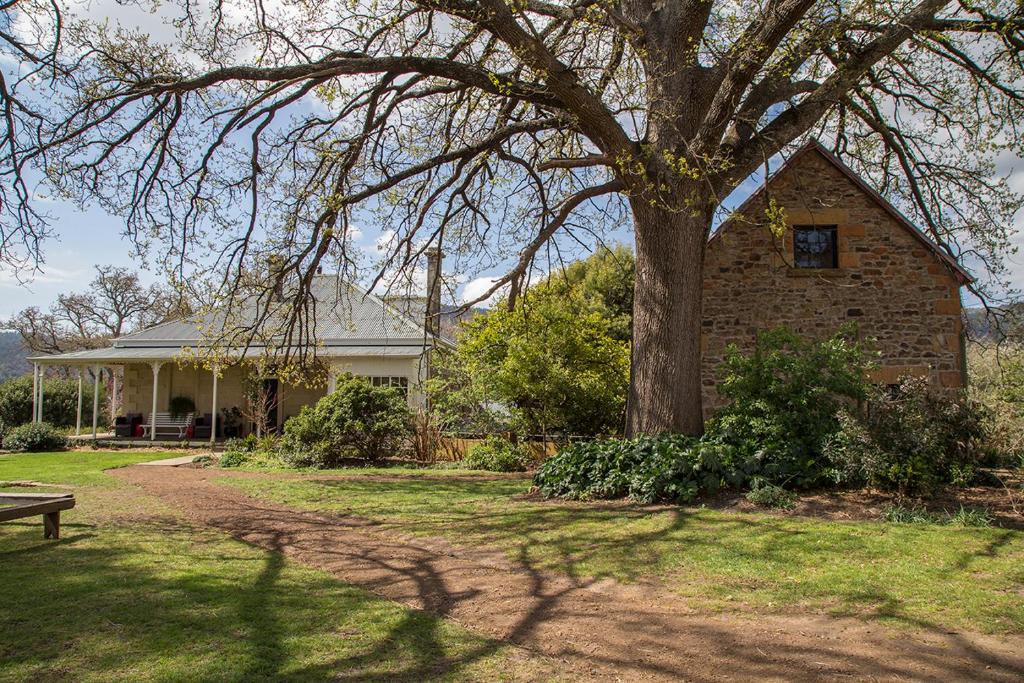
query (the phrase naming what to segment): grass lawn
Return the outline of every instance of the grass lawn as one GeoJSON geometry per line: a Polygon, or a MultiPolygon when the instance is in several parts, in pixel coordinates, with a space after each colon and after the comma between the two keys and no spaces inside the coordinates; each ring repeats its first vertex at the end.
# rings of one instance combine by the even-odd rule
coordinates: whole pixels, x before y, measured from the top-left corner
{"type": "Polygon", "coordinates": [[[382,478],[377,472],[344,480],[256,479],[219,478],[221,484],[240,487],[250,494],[305,509],[350,513],[378,521],[406,534],[443,537],[463,546],[488,546],[504,550],[512,559],[581,576],[610,577],[626,582],[651,577],[663,580],[670,589],[691,598],[699,609],[790,611],[794,608],[879,619],[899,625],[993,632],[1024,632],[1024,532],[995,528],[960,528],[932,525],[897,525],[878,522],[837,522],[696,508],[639,509],[616,505],[561,504],[520,499],[530,486],[528,480],[474,480],[446,478],[444,471],[403,478],[382,478]]]}
{"type": "Polygon", "coordinates": [[[0,481],[32,480],[64,485],[75,492],[79,506],[63,515],[61,541],[44,541],[38,517],[0,525],[0,680],[314,680],[338,677],[365,680],[489,680],[550,678],[556,669],[546,660],[478,636],[451,623],[380,598],[267,551],[231,539],[225,534],[189,525],[155,499],[103,473],[102,469],[163,456],[149,454],[75,452],[0,456],[0,481]]]}

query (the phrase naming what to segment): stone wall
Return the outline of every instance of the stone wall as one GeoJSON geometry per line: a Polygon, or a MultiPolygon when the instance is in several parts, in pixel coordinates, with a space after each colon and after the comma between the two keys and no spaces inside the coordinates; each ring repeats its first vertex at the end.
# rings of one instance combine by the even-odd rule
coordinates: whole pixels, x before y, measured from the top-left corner
{"type": "Polygon", "coordinates": [[[876,338],[881,366],[874,379],[883,384],[895,383],[901,374],[927,375],[937,387],[963,387],[961,303],[958,278],[946,263],[821,153],[811,150],[801,154],[769,183],[768,192],[759,194],[719,230],[709,243],[705,266],[703,335],[705,412],[722,403],[715,389],[717,368],[727,345],[734,343],[748,350],[758,330],[785,326],[805,336],[819,339],[833,334],[844,322],[856,322],[862,338],[876,338]],[[786,224],[793,225],[838,225],[838,269],[793,269],[792,229],[777,239],[768,228],[765,210],[769,195],[785,210],[786,224]]]}

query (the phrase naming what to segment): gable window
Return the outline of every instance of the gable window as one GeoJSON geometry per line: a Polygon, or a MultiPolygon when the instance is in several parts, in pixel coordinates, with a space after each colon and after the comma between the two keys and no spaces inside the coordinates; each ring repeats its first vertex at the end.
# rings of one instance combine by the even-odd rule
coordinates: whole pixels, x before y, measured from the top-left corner
{"type": "Polygon", "coordinates": [[[833,269],[838,267],[837,226],[794,226],[794,264],[796,268],[815,269],[833,269]]]}

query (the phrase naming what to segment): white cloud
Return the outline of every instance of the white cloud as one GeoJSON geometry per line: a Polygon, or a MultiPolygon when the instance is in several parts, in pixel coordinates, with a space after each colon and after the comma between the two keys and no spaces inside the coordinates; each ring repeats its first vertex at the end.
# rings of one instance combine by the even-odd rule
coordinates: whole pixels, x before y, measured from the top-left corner
{"type": "MultiPolygon", "coordinates": [[[[486,277],[480,277],[467,282],[462,289],[460,300],[463,302],[472,301],[486,293],[494,284],[500,278],[486,277]]],[[[496,292],[486,299],[477,304],[484,307],[493,306],[496,302],[507,290],[507,286],[503,286],[496,292]]]]}
{"type": "Polygon", "coordinates": [[[44,265],[36,272],[24,272],[18,273],[8,268],[0,268],[0,286],[22,286],[35,284],[42,285],[63,284],[80,280],[85,271],[80,269],[76,270],[71,270],[54,267],[48,267],[44,265]]]}

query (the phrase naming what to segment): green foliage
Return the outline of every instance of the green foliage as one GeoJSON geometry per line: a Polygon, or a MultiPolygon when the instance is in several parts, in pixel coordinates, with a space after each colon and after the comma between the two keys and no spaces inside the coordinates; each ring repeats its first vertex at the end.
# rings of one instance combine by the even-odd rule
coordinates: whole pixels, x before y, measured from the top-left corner
{"type": "Polygon", "coordinates": [[[954,526],[969,527],[988,527],[993,525],[994,519],[990,511],[983,508],[967,508],[961,505],[957,511],[949,516],[949,524],[954,526]]]}
{"type": "Polygon", "coordinates": [[[839,427],[838,414],[842,406],[867,399],[869,387],[866,377],[871,357],[862,344],[854,341],[854,329],[847,327],[824,341],[808,341],[783,328],[759,333],[752,354],[743,356],[735,346],[729,348],[721,368],[720,393],[731,402],[708,424],[708,438],[734,447],[740,460],[756,464],[759,475],[771,482],[782,484],[789,482],[798,487],[813,486],[823,479],[827,464],[822,457],[822,445],[839,427]]]}
{"type": "Polygon", "coordinates": [[[258,437],[254,434],[250,434],[243,438],[234,438],[227,441],[219,462],[221,467],[229,468],[253,465],[277,464],[281,461],[279,453],[281,440],[277,436],[272,434],[258,437]]]}
{"type": "Polygon", "coordinates": [[[485,441],[471,447],[467,455],[458,465],[466,469],[484,470],[498,472],[516,472],[528,470],[532,464],[533,460],[527,448],[522,443],[514,443],[502,437],[490,436],[485,441]]]}
{"type": "Polygon", "coordinates": [[[876,391],[864,416],[846,412],[840,415],[840,428],[827,442],[824,453],[830,462],[833,479],[839,483],[860,484],[907,493],[928,493],[945,484],[966,485],[974,478],[974,467],[981,458],[986,435],[987,413],[981,405],[975,402],[930,391],[925,378],[903,378],[895,394],[876,391]]]}
{"type": "MultiPolygon", "coordinates": [[[[78,380],[47,378],[44,382],[44,420],[57,426],[74,426],[76,422],[78,393],[78,380]]],[[[15,426],[28,423],[32,420],[32,396],[33,378],[29,375],[8,380],[0,384],[0,421],[9,426],[15,426]]],[[[83,386],[83,416],[88,416],[91,420],[93,391],[91,383],[85,382],[83,386]]],[[[107,423],[106,390],[101,383],[100,392],[100,425],[107,423]]]]}
{"type": "Polygon", "coordinates": [[[195,412],[195,404],[192,398],[184,395],[179,395],[170,399],[168,407],[172,416],[179,417],[195,412]]]}
{"type": "Polygon", "coordinates": [[[578,314],[556,299],[536,297],[512,310],[497,309],[465,323],[456,350],[439,357],[439,379],[430,385],[433,404],[451,425],[492,428],[503,421],[526,433],[564,432],[574,434],[597,434],[617,432],[622,427],[629,372],[629,345],[612,337],[610,323],[598,313],[578,314]],[[504,417],[495,406],[504,406],[504,417]]]}
{"type": "Polygon", "coordinates": [[[882,520],[889,523],[902,524],[922,524],[945,525],[963,527],[989,527],[993,525],[994,520],[991,512],[983,508],[968,508],[961,505],[958,510],[952,513],[933,513],[923,506],[897,504],[888,507],[883,511],[882,520]]]}
{"type": "Polygon", "coordinates": [[[631,339],[635,276],[635,257],[631,248],[624,245],[616,245],[607,250],[601,249],[587,258],[572,263],[531,290],[531,295],[538,295],[562,301],[567,307],[581,314],[596,313],[609,323],[608,332],[611,338],[628,343],[631,339]]]}
{"type": "Polygon", "coordinates": [[[585,435],[615,434],[622,429],[629,374],[629,334],[632,306],[634,257],[628,248],[620,247],[569,265],[564,271],[528,289],[510,312],[506,302],[462,325],[457,348],[436,357],[437,377],[427,384],[433,407],[441,417],[446,430],[484,432],[514,430],[524,433],[558,432],[585,435]]]}
{"type": "Polygon", "coordinates": [[[1024,461],[1024,346],[1005,344],[998,348],[986,348],[973,343],[967,345],[967,354],[969,375],[968,390],[971,399],[984,405],[990,416],[990,429],[987,442],[991,452],[986,455],[991,464],[1001,465],[1024,461]]]}
{"type": "Polygon", "coordinates": [[[825,341],[806,341],[781,328],[760,335],[750,356],[730,348],[724,363],[721,391],[732,402],[711,421],[704,436],[697,441],[675,437],[647,440],[597,442],[564,449],[540,468],[536,483],[545,495],[603,498],[628,496],[640,500],[691,500],[701,492],[713,492],[724,481],[736,486],[757,481],[749,499],[773,506],[793,500],[781,487],[806,487],[830,483],[852,486],[867,485],[909,493],[927,493],[944,484],[965,486],[975,481],[986,433],[987,413],[979,404],[929,391],[926,380],[905,378],[895,398],[870,385],[866,378],[870,366],[868,354],[847,328],[825,341]]]}
{"type": "Polygon", "coordinates": [[[764,482],[761,480],[756,480],[750,491],[746,495],[746,499],[755,504],[764,507],[775,509],[789,509],[793,507],[798,499],[796,494],[774,484],[764,482]]]}
{"type": "Polygon", "coordinates": [[[8,450],[20,452],[33,452],[56,451],[67,449],[68,439],[60,430],[50,424],[45,423],[28,423],[13,428],[3,437],[3,447],[8,450]]]}
{"type": "Polygon", "coordinates": [[[580,499],[605,499],[627,497],[644,504],[659,501],[689,502],[701,492],[715,492],[723,485],[740,485],[747,477],[741,467],[736,467],[732,447],[678,435],[668,435],[659,437],[644,436],[628,440],[614,439],[573,444],[561,450],[542,464],[533,480],[543,495],[580,499]]]}
{"type": "Polygon", "coordinates": [[[285,423],[281,449],[286,462],[298,466],[332,467],[346,457],[357,457],[373,460],[396,454],[405,444],[411,434],[412,415],[404,395],[396,388],[374,386],[365,379],[347,374],[338,378],[336,390],[321,399],[313,406],[304,406],[299,414],[291,418],[285,423]]]}

